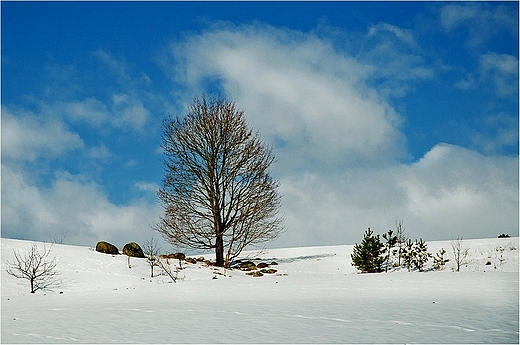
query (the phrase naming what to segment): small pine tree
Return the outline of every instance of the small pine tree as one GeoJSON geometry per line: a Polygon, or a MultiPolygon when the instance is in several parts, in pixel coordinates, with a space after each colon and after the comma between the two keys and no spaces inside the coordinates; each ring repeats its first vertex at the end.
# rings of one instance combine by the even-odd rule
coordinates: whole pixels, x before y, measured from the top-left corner
{"type": "Polygon", "coordinates": [[[374,235],[372,230],[368,228],[365,233],[362,242],[359,244],[356,243],[353,250],[353,254],[351,255],[352,263],[357,269],[364,273],[370,273],[381,272],[384,259],[382,255],[384,247],[383,243],[380,240],[379,235],[374,235]]]}
{"type": "Polygon", "coordinates": [[[391,262],[391,260],[393,253],[392,249],[396,246],[398,239],[396,235],[393,235],[393,230],[389,230],[387,233],[382,235],[383,239],[387,242],[384,245],[384,254],[385,272],[387,272],[391,262]]]}
{"type": "Polygon", "coordinates": [[[421,238],[420,240],[416,240],[414,245],[413,248],[413,257],[412,261],[415,268],[422,272],[424,271],[424,266],[427,262],[431,256],[431,255],[427,250],[427,246],[423,239],[421,238]]]}
{"type": "Polygon", "coordinates": [[[447,259],[445,259],[444,255],[446,254],[446,250],[443,249],[445,248],[441,248],[437,254],[433,257],[433,268],[438,271],[443,270],[445,265],[449,260],[447,259]]]}
{"type": "Polygon", "coordinates": [[[403,248],[402,251],[402,262],[405,267],[407,267],[407,268],[410,273],[412,265],[414,261],[414,244],[411,239],[408,239],[405,243],[403,248]]]}

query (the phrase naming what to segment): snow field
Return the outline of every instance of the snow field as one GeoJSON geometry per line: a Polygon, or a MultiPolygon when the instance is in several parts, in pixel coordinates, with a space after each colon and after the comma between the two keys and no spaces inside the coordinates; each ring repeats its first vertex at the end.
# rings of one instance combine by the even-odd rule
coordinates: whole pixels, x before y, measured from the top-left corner
{"type": "MultiPolygon", "coordinates": [[[[53,250],[60,262],[62,285],[54,292],[28,293],[28,283],[8,275],[5,271],[6,261],[12,261],[12,248],[30,248],[32,242],[2,239],[2,343],[518,343],[518,238],[507,239],[464,240],[464,244],[470,248],[471,262],[456,274],[448,266],[444,272],[413,272],[399,271],[377,274],[357,274],[350,262],[351,246],[291,248],[247,252],[243,255],[249,259],[262,258],[264,262],[277,261],[277,274],[254,278],[240,271],[210,268],[202,264],[185,264],[177,283],[171,283],[166,275],[149,279],[149,268],[144,259],[130,259],[132,269],[128,268],[126,256],[114,256],[98,253],[86,247],[54,245],[53,250]],[[490,259],[493,265],[485,265],[490,259]]],[[[447,242],[428,242],[429,251],[435,254],[442,246],[450,254],[451,245],[447,242]]]]}

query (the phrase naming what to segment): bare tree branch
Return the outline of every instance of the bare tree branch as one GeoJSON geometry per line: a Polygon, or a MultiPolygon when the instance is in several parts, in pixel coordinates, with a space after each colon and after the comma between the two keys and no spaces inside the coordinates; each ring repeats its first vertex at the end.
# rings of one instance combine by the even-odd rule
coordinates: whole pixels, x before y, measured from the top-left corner
{"type": "Polygon", "coordinates": [[[277,192],[278,182],[271,177],[269,168],[275,160],[270,149],[262,142],[258,133],[254,133],[247,125],[244,112],[236,108],[235,103],[220,98],[208,100],[203,96],[194,100],[184,118],[169,118],[164,121],[162,147],[164,151],[165,174],[163,180],[163,185],[158,192],[158,197],[164,208],[164,215],[155,227],[165,239],[174,245],[181,245],[195,249],[215,249],[217,266],[227,266],[246,246],[271,241],[283,231],[282,218],[277,215],[281,204],[281,198],[277,192]]]}

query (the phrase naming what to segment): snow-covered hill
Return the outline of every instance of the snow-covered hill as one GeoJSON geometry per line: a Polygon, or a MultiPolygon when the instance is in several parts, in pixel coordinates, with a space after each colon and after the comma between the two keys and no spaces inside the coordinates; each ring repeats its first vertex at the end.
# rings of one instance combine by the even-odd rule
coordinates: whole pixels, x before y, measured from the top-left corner
{"type": "MultiPolygon", "coordinates": [[[[465,240],[463,245],[469,249],[469,262],[458,272],[452,272],[453,258],[443,271],[415,272],[396,271],[378,274],[358,274],[351,264],[350,255],[354,246],[339,246],[277,249],[246,252],[243,259],[262,259],[254,262],[278,263],[270,267],[278,271],[256,278],[237,270],[226,270],[209,267],[202,263],[184,264],[176,284],[166,275],[150,278],[149,267],[144,259],[130,258],[130,267],[126,256],[101,254],[91,248],[54,244],[52,250],[59,262],[61,285],[52,292],[29,293],[28,282],[8,275],[5,270],[7,261],[13,262],[13,250],[28,250],[34,242],[2,239],[2,284],[1,288],[2,324],[2,343],[276,343],[498,343],[519,343],[518,292],[518,238],[465,240]]],[[[443,247],[447,252],[448,259],[452,255],[450,241],[428,243],[428,250],[434,254],[443,247]]]]}

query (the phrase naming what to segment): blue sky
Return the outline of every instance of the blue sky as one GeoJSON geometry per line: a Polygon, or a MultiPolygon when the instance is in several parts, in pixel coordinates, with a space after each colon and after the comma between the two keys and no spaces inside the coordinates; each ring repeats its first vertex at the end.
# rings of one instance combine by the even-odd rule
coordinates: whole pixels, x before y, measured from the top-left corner
{"type": "Polygon", "coordinates": [[[359,242],[367,226],[379,234],[395,227],[395,220],[403,220],[409,237],[429,240],[492,237],[504,232],[518,237],[518,2],[509,2],[175,2],[2,2],[2,237],[49,241],[65,233],[65,243],[93,246],[99,240],[108,240],[121,247],[128,242],[160,237],[150,227],[162,211],[154,196],[163,175],[160,150],[161,120],[168,114],[182,115],[187,104],[201,93],[220,93],[235,101],[278,158],[271,173],[280,180],[286,231],[271,247],[347,244],[359,242]]]}

